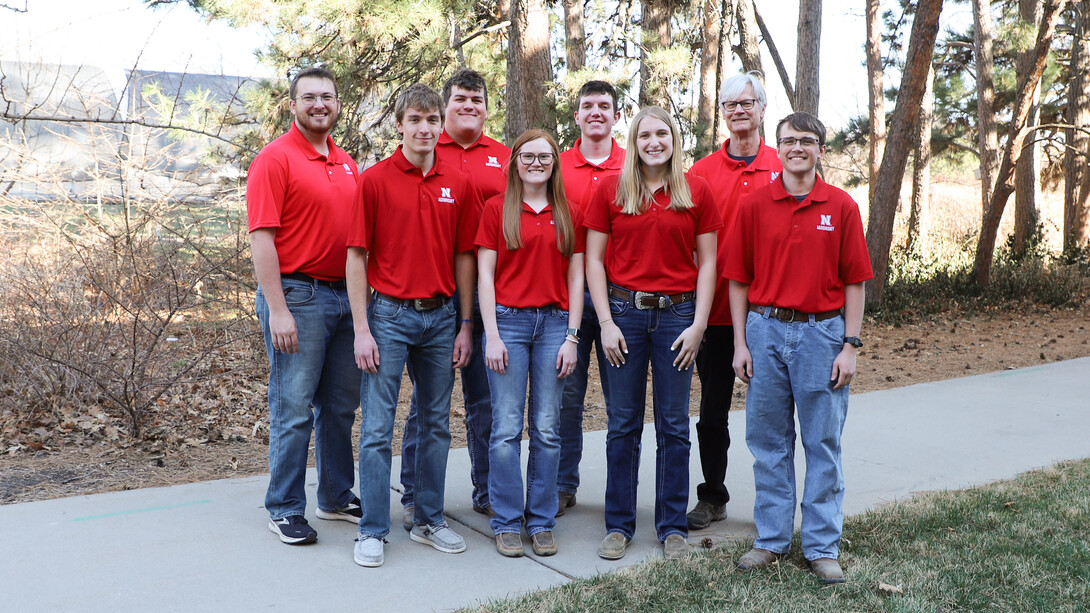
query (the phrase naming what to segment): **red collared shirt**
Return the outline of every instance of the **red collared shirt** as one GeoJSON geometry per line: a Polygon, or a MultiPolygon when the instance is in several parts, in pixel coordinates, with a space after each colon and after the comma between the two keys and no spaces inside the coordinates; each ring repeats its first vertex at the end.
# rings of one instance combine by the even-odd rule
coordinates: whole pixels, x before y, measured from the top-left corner
{"type": "Polygon", "coordinates": [[[440,135],[435,151],[439,159],[466,174],[477,188],[483,201],[504,192],[506,187],[506,167],[510,158],[510,149],[503,144],[482,134],[478,141],[464,149],[444,130],[440,135]]]}
{"type": "MultiPolygon", "coordinates": [[[[477,246],[496,251],[497,259],[494,280],[497,303],[510,307],[524,308],[554,306],[568,310],[568,271],[570,259],[559,252],[552,205],[546,206],[539,214],[524,203],[520,215],[520,234],[523,246],[513,251],[508,249],[503,233],[502,211],[505,197],[501,195],[487,200],[476,237],[477,246]]],[[[569,202],[575,234],[573,253],[585,252],[585,231],[582,227],[579,211],[572,210],[569,202]]]]}
{"type": "Polygon", "coordinates": [[[352,216],[352,204],[358,176],[355,162],[327,136],[328,156],[320,155],[293,122],[288,132],[265,146],[249,166],[246,197],[249,232],[265,228],[277,229],[274,242],[282,274],[303,273],[315,278],[329,281],[344,280],[345,274],[347,228],[352,216]]]}
{"type": "Polygon", "coordinates": [[[349,247],[362,247],[368,251],[367,280],[375,290],[399,299],[431,298],[438,295],[451,296],[455,289],[453,254],[472,250],[480,206],[478,193],[466,175],[438,160],[426,177],[406,159],[399,146],[392,156],[377,163],[361,175],[355,198],[355,211],[347,242],[349,247]]]}
{"type": "Polygon", "coordinates": [[[580,137],[572,148],[560,154],[560,165],[563,175],[566,198],[584,211],[590,195],[601,178],[619,174],[623,168],[626,151],[620,147],[615,139],[611,139],[612,145],[610,156],[599,165],[592,164],[584,157],[579,149],[581,139],[580,137]]]}
{"type": "Polygon", "coordinates": [[[753,193],[742,201],[729,238],[730,255],[723,276],[749,285],[748,299],[751,304],[781,307],[811,313],[832,311],[844,307],[844,286],[862,282],[873,278],[864,232],[858,207],[848,194],[817,177],[815,186],[802,202],[786,192],[781,179],[753,193]]]}
{"type": "MultiPolygon", "coordinates": [[[[738,205],[742,198],[759,188],[775,181],[783,170],[775,149],[766,145],[762,139],[755,159],[748,166],[744,161],[732,159],[727,152],[730,142],[729,138],[720,149],[695,163],[690,170],[690,174],[702,177],[708,182],[724,222],[724,229],[718,233],[717,269],[722,272],[727,266],[729,229],[732,225],[737,212],[738,205]]],[[[731,325],[728,291],[729,282],[725,277],[719,276],[708,321],[709,325],[731,325]]]]}
{"type": "Polygon", "coordinates": [[[698,177],[686,176],[692,195],[693,207],[681,210],[669,210],[670,194],[661,188],[655,194],[655,202],[639,215],[624,214],[614,200],[618,185],[619,174],[601,179],[600,184],[591,196],[585,214],[585,227],[608,234],[610,247],[605,254],[605,267],[610,282],[630,290],[672,294],[696,290],[698,270],[694,257],[697,235],[716,231],[723,225],[706,182],[698,177]]]}

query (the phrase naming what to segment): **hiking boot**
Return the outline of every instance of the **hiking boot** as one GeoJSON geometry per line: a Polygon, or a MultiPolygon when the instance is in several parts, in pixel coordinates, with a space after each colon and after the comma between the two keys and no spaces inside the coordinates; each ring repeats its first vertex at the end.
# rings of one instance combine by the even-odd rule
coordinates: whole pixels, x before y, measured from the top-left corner
{"type": "Polygon", "coordinates": [[[566,512],[567,508],[574,507],[576,504],[576,493],[560,491],[558,494],[558,510],[555,517],[560,517],[566,512]]]}
{"type": "Polygon", "coordinates": [[[508,557],[522,557],[525,553],[524,547],[519,533],[507,532],[495,534],[495,539],[497,550],[501,555],[508,557]]]}
{"type": "Polygon", "coordinates": [[[667,536],[663,543],[664,547],[663,554],[665,559],[670,560],[677,560],[685,557],[690,553],[690,548],[685,538],[679,534],[672,534],[667,536]]]}
{"type": "Polygon", "coordinates": [[[449,528],[445,522],[428,525],[414,525],[410,532],[410,538],[416,542],[430,545],[437,550],[446,553],[460,553],[466,550],[466,545],[464,539],[449,528]]]}
{"type": "Polygon", "coordinates": [[[810,566],[811,572],[821,580],[824,584],[837,584],[846,582],[846,578],[841,567],[836,559],[828,558],[819,558],[810,562],[810,566]]]}
{"type": "Polygon", "coordinates": [[[613,560],[621,559],[624,555],[629,539],[619,532],[612,532],[607,535],[598,548],[598,554],[602,559],[613,560]]]}
{"type": "Polygon", "coordinates": [[[475,503],[473,503],[472,506],[473,511],[485,515],[490,518],[495,515],[490,505],[486,503],[486,504],[482,506],[475,503]]]}
{"type": "Polygon", "coordinates": [[[699,500],[694,509],[686,515],[687,522],[689,530],[699,530],[707,528],[714,521],[720,521],[727,518],[726,505],[715,505],[709,502],[699,500]]]}
{"type": "Polygon", "coordinates": [[[316,513],[317,517],[324,520],[341,520],[354,523],[358,523],[362,517],[362,511],[359,497],[354,497],[345,507],[332,511],[327,511],[319,508],[316,513]]]}
{"type": "Polygon", "coordinates": [[[374,537],[365,537],[361,536],[356,539],[354,550],[354,560],[358,565],[366,567],[377,567],[382,565],[384,561],[384,546],[385,540],[374,537]]]}
{"type": "Polygon", "coordinates": [[[414,518],[415,506],[407,506],[403,508],[402,521],[403,519],[403,526],[406,531],[411,531],[413,527],[414,523],[414,518]]]}
{"type": "Polygon", "coordinates": [[[310,526],[305,518],[301,515],[293,515],[280,519],[270,519],[268,526],[269,530],[278,536],[283,543],[295,545],[302,544],[313,543],[317,541],[317,532],[310,526]]]}
{"type": "Polygon", "coordinates": [[[552,531],[543,531],[535,534],[531,537],[532,543],[532,548],[535,554],[539,556],[550,556],[557,553],[558,548],[552,531]]]}
{"type": "Polygon", "coordinates": [[[770,565],[777,562],[783,555],[777,554],[767,550],[757,548],[753,548],[739,559],[737,563],[737,568],[744,571],[752,570],[770,565]]]}

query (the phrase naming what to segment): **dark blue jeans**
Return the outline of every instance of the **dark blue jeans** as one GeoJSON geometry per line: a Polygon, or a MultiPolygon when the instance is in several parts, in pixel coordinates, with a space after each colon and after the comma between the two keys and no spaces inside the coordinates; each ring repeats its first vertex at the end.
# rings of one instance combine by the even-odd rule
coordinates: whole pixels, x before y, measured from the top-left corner
{"type": "Polygon", "coordinates": [[[608,379],[610,394],[607,403],[608,424],[607,441],[607,480],[605,500],[605,517],[607,532],[619,532],[629,539],[634,535],[636,514],[636,495],[645,409],[648,366],[651,366],[654,419],[656,434],[656,480],[655,525],[658,539],[663,542],[671,533],[688,537],[686,515],[689,493],[689,456],[690,448],[688,406],[693,368],[679,369],[672,364],[678,353],[670,348],[680,334],[694,322],[695,302],[691,301],[663,309],[638,310],[631,303],[610,297],[612,317],[624,336],[628,350],[625,364],[611,369],[608,379]]]}

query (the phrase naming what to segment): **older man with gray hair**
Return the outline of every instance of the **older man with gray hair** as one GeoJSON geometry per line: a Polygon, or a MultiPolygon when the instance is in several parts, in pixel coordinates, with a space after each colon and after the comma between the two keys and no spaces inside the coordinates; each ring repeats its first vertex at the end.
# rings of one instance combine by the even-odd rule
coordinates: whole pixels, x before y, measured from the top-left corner
{"type": "MultiPolygon", "coordinates": [[[[690,172],[705,179],[712,188],[726,229],[718,234],[717,271],[725,271],[727,262],[727,238],[741,199],[751,192],[774,181],[783,172],[776,150],[766,145],[760,135],[767,99],[760,72],[753,71],[728,78],[721,86],[720,102],[730,135],[721,148],[693,165],[690,172]]],[[[728,297],[728,281],[720,275],[702,346],[696,360],[697,372],[701,382],[700,416],[696,426],[703,481],[697,488],[697,505],[687,516],[689,530],[699,530],[727,517],[726,504],[730,498],[725,482],[730,442],[728,419],[735,377],[732,365],[734,346],[733,330],[728,297]]]]}

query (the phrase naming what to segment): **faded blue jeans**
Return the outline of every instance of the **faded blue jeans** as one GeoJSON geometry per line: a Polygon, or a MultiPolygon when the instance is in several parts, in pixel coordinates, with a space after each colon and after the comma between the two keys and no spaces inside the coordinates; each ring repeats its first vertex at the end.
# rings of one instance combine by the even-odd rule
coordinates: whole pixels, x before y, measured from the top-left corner
{"type": "Polygon", "coordinates": [[[610,302],[613,320],[623,333],[628,350],[625,363],[619,367],[606,366],[612,369],[607,379],[610,391],[607,407],[608,427],[606,448],[607,478],[605,501],[605,519],[607,532],[618,532],[631,539],[635,529],[638,475],[644,420],[648,366],[651,366],[654,419],[656,438],[655,526],[658,539],[663,542],[671,533],[688,537],[686,511],[689,495],[689,455],[690,449],[688,408],[693,366],[680,371],[672,364],[678,353],[670,348],[681,332],[694,323],[695,300],[662,309],[638,310],[629,302],[611,297],[610,302]]]}
{"type": "Polygon", "coordinates": [[[746,442],[754,458],[753,468],[756,492],[754,518],[758,534],[753,547],[784,554],[790,549],[797,501],[794,454],[796,437],[795,424],[796,407],[806,462],[802,510],[801,542],[805,559],[837,558],[842,530],[844,482],[841,458],[841,436],[847,414],[849,387],[834,390],[830,376],[833,362],[843,347],[844,322],[841,316],[821,321],[785,322],[750,311],[746,324],[746,336],[753,363],[753,373],[747,393],[746,442]]]}
{"type": "Polygon", "coordinates": [[[520,532],[523,520],[529,535],[553,529],[557,509],[556,477],[560,451],[559,412],[563,382],[556,367],[557,355],[565,340],[569,312],[552,307],[520,309],[496,305],[497,329],[509,355],[504,375],[488,369],[493,412],[489,456],[490,467],[489,496],[495,515],[489,520],[493,533],[520,532]],[[524,498],[520,451],[528,382],[530,390],[527,417],[529,429],[529,454],[524,498]]]}
{"type": "Polygon", "coordinates": [[[315,453],[318,476],[317,504],[321,509],[334,510],[347,506],[354,496],[351,490],[354,483],[351,432],[359,397],[360,370],[355,366],[353,354],[353,323],[346,289],[317,282],[283,278],[281,282],[288,308],[295,320],[299,341],[299,353],[289,354],[274,349],[270,337],[268,304],[261,288],[256,289],[255,307],[264,336],[270,367],[268,398],[270,415],[269,456],[270,481],[264,504],[273,520],[306,513],[305,481],[311,430],[315,431],[315,453]]]}
{"type": "Polygon", "coordinates": [[[414,469],[416,481],[414,522],[419,525],[443,522],[446,467],[450,444],[449,415],[454,376],[451,361],[455,335],[455,306],[450,302],[441,307],[423,312],[376,297],[368,306],[370,330],[378,347],[380,362],[377,374],[363,373],[360,389],[361,405],[361,431],[359,457],[360,496],[363,515],[359,525],[359,535],[382,538],[389,534],[390,516],[391,449],[393,428],[402,374],[408,362],[416,374],[414,389],[419,401],[419,437],[414,469]]]}

